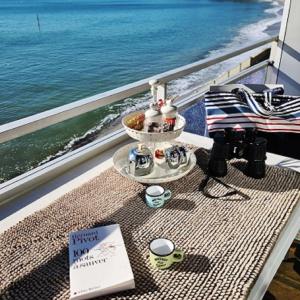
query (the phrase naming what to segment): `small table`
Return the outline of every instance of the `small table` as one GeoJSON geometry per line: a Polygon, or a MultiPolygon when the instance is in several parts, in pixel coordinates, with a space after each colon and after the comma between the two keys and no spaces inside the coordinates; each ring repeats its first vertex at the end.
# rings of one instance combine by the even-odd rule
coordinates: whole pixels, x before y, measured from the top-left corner
{"type": "MultiPolygon", "coordinates": [[[[251,300],[257,300],[262,299],[278,269],[288,250],[297,234],[300,229],[300,201],[299,201],[296,208],[290,217],[285,227],[280,234],[275,246],[269,256],[260,274],[250,292],[248,299],[251,300]]],[[[282,156],[270,153],[267,153],[267,159],[266,163],[269,165],[275,165],[295,170],[300,173],[300,161],[295,159],[282,156]]],[[[184,133],[178,140],[185,143],[189,143],[199,147],[202,147],[210,150],[213,144],[213,139],[198,136],[194,134],[184,133]]],[[[299,195],[300,193],[300,186],[299,188],[299,195]]]]}
{"type": "MultiPolygon", "coordinates": [[[[99,155],[75,168],[54,180],[38,188],[24,196],[19,198],[17,202],[6,208],[1,211],[1,215],[5,217],[0,225],[2,231],[14,225],[19,221],[30,215],[36,211],[46,207],[53,202],[59,197],[64,195],[69,191],[92,179],[107,169],[112,166],[112,157],[116,149],[120,148],[120,145],[99,155]],[[24,203],[22,209],[20,209],[20,203],[24,203]]],[[[284,228],[281,231],[277,240],[266,261],[249,294],[248,299],[258,300],[262,298],[268,287],[279,266],[290,246],[300,227],[300,201],[298,201],[284,228]]],[[[300,171],[300,162],[295,160],[277,155],[267,154],[267,164],[281,166],[300,171]]],[[[196,145],[195,146],[209,149],[212,145],[211,139],[188,133],[183,133],[178,140],[184,143],[196,145]]],[[[133,142],[130,139],[123,144],[133,142]]]]}

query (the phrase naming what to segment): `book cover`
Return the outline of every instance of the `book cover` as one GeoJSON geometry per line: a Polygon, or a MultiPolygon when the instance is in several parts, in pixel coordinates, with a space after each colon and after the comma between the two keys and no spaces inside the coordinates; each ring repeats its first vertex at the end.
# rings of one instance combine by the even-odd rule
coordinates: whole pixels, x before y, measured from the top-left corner
{"type": "Polygon", "coordinates": [[[69,254],[70,276],[70,299],[87,299],[98,296],[113,293],[124,290],[135,288],[134,278],[119,225],[115,224],[69,233],[69,254]]]}

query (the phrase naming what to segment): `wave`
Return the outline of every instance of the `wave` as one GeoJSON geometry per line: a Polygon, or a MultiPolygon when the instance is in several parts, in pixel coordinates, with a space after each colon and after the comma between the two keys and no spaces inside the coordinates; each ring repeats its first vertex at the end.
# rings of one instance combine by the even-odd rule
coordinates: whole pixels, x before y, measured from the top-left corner
{"type": "MultiPolygon", "coordinates": [[[[118,123],[123,116],[131,112],[145,109],[148,105],[151,95],[149,91],[141,96],[128,98],[119,103],[112,104],[109,109],[111,113],[104,118],[94,127],[81,136],[72,138],[68,144],[64,146],[64,148],[55,154],[49,156],[38,164],[41,165],[91,142],[99,137],[105,128],[111,127],[118,123]]],[[[261,0],[261,2],[272,2],[272,7],[265,10],[265,13],[270,15],[270,17],[259,21],[241,28],[237,36],[234,37],[231,42],[221,46],[219,49],[210,51],[204,58],[210,58],[221,54],[225,52],[233,51],[239,48],[243,45],[251,43],[269,36],[266,30],[275,24],[280,23],[281,19],[282,6],[278,1],[266,0],[261,0]]],[[[257,51],[256,49],[222,63],[212,66],[208,68],[173,81],[168,84],[168,94],[171,96],[182,94],[188,90],[188,89],[217,77],[229,69],[230,69],[257,51]]]]}
{"type": "MultiPolygon", "coordinates": [[[[266,14],[270,15],[270,17],[259,21],[255,23],[247,25],[241,28],[237,36],[234,37],[232,41],[221,47],[219,49],[210,51],[204,58],[212,58],[227,52],[231,52],[240,48],[244,45],[253,43],[259,40],[270,36],[266,30],[273,25],[278,23],[278,31],[281,20],[282,5],[277,1],[262,0],[261,2],[272,2],[273,7],[265,10],[266,14]]],[[[171,94],[184,93],[188,89],[200,83],[204,83],[215,78],[230,69],[236,66],[240,62],[246,59],[251,55],[259,51],[256,49],[246,53],[229,60],[192,74],[180,79],[171,82],[170,89],[168,90],[171,94]]]]}
{"type": "Polygon", "coordinates": [[[113,111],[117,109],[121,111],[121,113],[112,113],[103,118],[99,123],[99,124],[89,130],[81,136],[77,137],[73,137],[68,144],[64,146],[62,150],[58,151],[56,154],[50,155],[43,160],[37,165],[39,166],[55,159],[62,156],[67,153],[79,148],[97,139],[102,133],[103,129],[107,128],[111,126],[118,121],[124,116],[134,111],[141,110],[145,109],[148,103],[151,96],[150,92],[138,98],[129,98],[125,99],[122,103],[118,103],[111,106],[109,110],[113,112],[113,111]]]}

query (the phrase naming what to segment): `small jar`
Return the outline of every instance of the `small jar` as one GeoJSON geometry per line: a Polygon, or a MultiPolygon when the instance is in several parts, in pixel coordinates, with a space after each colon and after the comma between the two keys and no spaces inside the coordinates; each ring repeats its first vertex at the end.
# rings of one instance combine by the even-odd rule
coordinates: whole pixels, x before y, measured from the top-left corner
{"type": "Polygon", "coordinates": [[[171,169],[175,169],[182,165],[187,165],[189,160],[188,157],[188,153],[187,149],[183,146],[181,146],[173,145],[173,146],[165,150],[165,153],[166,161],[168,165],[171,169]]]}
{"type": "Polygon", "coordinates": [[[158,106],[155,104],[151,103],[150,106],[150,107],[145,113],[144,128],[146,132],[161,132],[162,130],[162,116],[158,106]]]}
{"type": "Polygon", "coordinates": [[[140,144],[135,148],[131,149],[129,153],[129,173],[134,176],[143,176],[147,175],[151,173],[154,165],[153,158],[152,154],[149,148],[142,144],[140,144]]]}
{"type": "Polygon", "coordinates": [[[174,105],[173,104],[171,100],[167,100],[165,105],[162,106],[161,109],[163,124],[163,131],[173,131],[175,127],[176,123],[177,113],[177,107],[174,105]]]}

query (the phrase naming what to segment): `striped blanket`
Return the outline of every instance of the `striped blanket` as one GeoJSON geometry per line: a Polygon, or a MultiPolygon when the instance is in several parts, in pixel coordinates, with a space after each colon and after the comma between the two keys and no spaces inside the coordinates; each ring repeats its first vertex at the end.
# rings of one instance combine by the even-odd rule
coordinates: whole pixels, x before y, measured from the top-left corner
{"type": "Polygon", "coordinates": [[[270,132],[279,132],[300,133],[300,97],[275,95],[272,100],[267,101],[263,94],[252,94],[240,88],[236,93],[228,92],[208,92],[205,97],[206,117],[209,133],[227,128],[232,128],[236,130],[241,130],[247,128],[255,128],[259,131],[270,132]]]}

